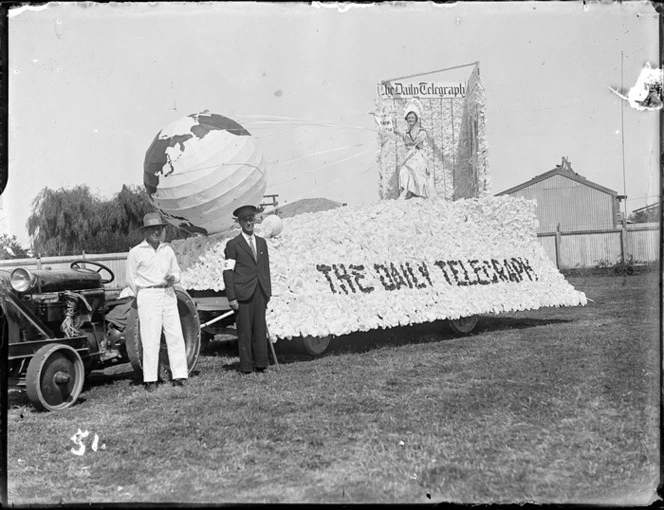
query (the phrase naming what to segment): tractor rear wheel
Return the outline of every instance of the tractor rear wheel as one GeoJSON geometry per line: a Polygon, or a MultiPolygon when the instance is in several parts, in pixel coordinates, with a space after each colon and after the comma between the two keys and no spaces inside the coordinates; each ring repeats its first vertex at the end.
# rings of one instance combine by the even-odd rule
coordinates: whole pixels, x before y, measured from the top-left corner
{"type": "MultiPolygon", "coordinates": [[[[188,368],[188,373],[191,374],[197,362],[201,347],[201,339],[200,322],[196,305],[188,294],[181,288],[175,286],[175,291],[185,345],[188,368]]],[[[129,313],[125,335],[125,344],[127,353],[134,371],[142,380],[143,374],[142,368],[143,364],[138,313],[135,300],[129,313]]],[[[162,332],[158,369],[159,379],[165,382],[172,378],[165,339],[162,332]]]]}

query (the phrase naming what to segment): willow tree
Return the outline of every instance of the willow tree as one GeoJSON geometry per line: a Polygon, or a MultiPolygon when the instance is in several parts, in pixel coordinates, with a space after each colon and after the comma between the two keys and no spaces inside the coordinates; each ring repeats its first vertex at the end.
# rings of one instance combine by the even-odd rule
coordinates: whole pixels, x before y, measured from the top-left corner
{"type": "MultiPolygon", "coordinates": [[[[67,255],[86,253],[102,253],[125,252],[142,239],[142,234],[139,228],[146,213],[155,211],[146,192],[137,186],[123,186],[121,191],[108,200],[104,200],[91,192],[88,186],[80,185],[70,189],[61,188],[56,191],[45,187],[32,202],[31,214],[27,223],[28,232],[32,239],[33,252],[42,256],[67,255]]],[[[167,239],[182,238],[187,235],[169,227],[167,231],[167,239]]]]}
{"type": "Polygon", "coordinates": [[[42,190],[32,202],[32,212],[27,222],[28,232],[32,238],[33,252],[43,255],[67,255],[75,253],[80,253],[86,248],[83,241],[93,235],[99,226],[97,215],[100,200],[92,194],[87,186],[80,185],[70,189],[51,190],[48,186],[42,190]]]}

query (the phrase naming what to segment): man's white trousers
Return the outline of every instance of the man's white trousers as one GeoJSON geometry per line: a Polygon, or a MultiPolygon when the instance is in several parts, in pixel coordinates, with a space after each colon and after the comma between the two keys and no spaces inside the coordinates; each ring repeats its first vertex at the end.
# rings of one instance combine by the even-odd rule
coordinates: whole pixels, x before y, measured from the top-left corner
{"type": "Polygon", "coordinates": [[[158,378],[159,355],[162,329],[165,337],[172,376],[173,379],[187,378],[188,374],[186,351],[177,304],[177,300],[173,287],[165,288],[145,288],[139,290],[137,298],[138,312],[143,353],[143,376],[144,382],[155,382],[158,378]]]}

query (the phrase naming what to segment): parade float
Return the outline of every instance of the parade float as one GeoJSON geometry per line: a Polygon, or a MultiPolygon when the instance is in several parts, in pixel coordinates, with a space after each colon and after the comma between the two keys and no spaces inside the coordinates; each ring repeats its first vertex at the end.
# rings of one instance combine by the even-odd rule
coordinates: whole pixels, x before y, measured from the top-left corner
{"type": "MultiPolygon", "coordinates": [[[[427,99],[424,87],[395,86],[395,80],[380,82],[375,114],[378,127],[378,182],[381,199],[374,203],[349,206],[286,218],[266,214],[256,228],[269,247],[273,296],[269,303],[266,318],[271,341],[297,339],[310,354],[322,354],[333,337],[358,332],[448,319],[456,332],[467,333],[473,329],[477,316],[549,307],[586,305],[586,297],[563,278],[536,238],[535,203],[519,198],[490,196],[483,93],[477,65],[469,79],[459,87],[429,84],[433,97],[427,99]],[[419,102],[423,126],[431,131],[436,197],[395,200],[395,177],[404,149],[389,133],[399,121],[407,100],[419,102]]],[[[200,235],[171,243],[183,270],[181,284],[207,315],[201,319],[204,332],[215,333],[213,323],[223,316],[225,325],[234,320],[223,291],[224,246],[240,230],[232,225],[232,210],[247,203],[259,204],[265,190],[266,166],[251,133],[230,118],[205,112],[188,116],[160,132],[146,154],[144,182],[153,204],[172,224],[200,235]]]]}

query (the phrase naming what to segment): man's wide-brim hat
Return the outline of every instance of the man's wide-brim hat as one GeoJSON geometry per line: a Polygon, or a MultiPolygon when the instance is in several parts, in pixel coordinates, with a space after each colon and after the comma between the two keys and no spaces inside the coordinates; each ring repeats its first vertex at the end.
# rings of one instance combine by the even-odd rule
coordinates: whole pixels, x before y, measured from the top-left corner
{"type": "Polygon", "coordinates": [[[144,216],[143,221],[143,225],[139,228],[147,228],[157,226],[166,226],[167,224],[162,218],[160,214],[156,213],[149,213],[144,216]]]}
{"type": "Polygon", "coordinates": [[[251,216],[254,216],[260,212],[258,208],[252,205],[245,205],[238,208],[233,211],[233,215],[239,220],[241,220],[251,216]]]}

